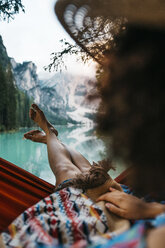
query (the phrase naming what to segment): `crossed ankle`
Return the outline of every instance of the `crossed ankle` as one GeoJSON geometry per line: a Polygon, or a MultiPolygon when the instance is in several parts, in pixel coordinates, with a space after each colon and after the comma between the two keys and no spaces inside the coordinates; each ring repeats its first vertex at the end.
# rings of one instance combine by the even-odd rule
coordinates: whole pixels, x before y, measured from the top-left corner
{"type": "Polygon", "coordinates": [[[55,134],[57,136],[58,136],[58,132],[55,128],[51,126],[49,129],[49,130],[55,134]]]}

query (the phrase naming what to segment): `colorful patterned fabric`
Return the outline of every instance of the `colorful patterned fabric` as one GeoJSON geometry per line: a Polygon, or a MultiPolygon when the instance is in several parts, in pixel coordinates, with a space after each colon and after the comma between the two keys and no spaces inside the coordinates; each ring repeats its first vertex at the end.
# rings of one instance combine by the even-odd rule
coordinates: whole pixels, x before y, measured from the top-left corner
{"type": "Polygon", "coordinates": [[[137,222],[127,231],[119,235],[114,238],[109,240],[107,243],[102,245],[102,244],[94,246],[96,248],[96,247],[99,248],[146,248],[147,246],[145,241],[147,229],[153,227],[153,228],[157,228],[163,226],[165,226],[165,214],[160,214],[162,215],[158,215],[155,219],[151,220],[141,220],[137,222]]]}
{"type": "MultiPolygon", "coordinates": [[[[106,217],[101,209],[95,204],[84,194],[82,190],[69,187],[52,194],[48,197],[45,198],[35,205],[28,209],[9,225],[8,229],[1,234],[1,236],[4,247],[9,248],[63,248],[67,247],[76,248],[82,248],[86,247],[95,248],[142,248],[146,247],[145,238],[146,230],[151,227],[159,227],[165,225],[165,214],[162,214],[151,220],[144,220],[136,221],[129,230],[119,235],[109,232],[107,224],[106,217]]],[[[127,186],[122,186],[124,191],[128,193],[132,193],[127,186]]]]}
{"type": "Polygon", "coordinates": [[[19,247],[33,248],[45,247],[49,248],[54,247],[86,247],[98,243],[105,243],[109,237],[107,224],[106,217],[101,209],[91,201],[88,197],[83,194],[82,190],[69,187],[52,194],[42,200],[37,204],[28,209],[18,217],[15,221],[11,223],[7,230],[1,234],[5,246],[14,248],[19,247]]]}

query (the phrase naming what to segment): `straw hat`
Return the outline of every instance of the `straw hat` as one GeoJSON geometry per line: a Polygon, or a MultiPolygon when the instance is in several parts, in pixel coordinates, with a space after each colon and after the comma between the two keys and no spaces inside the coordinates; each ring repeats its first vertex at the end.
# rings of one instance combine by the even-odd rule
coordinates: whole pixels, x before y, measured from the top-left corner
{"type": "Polygon", "coordinates": [[[56,2],[55,9],[56,15],[63,26],[70,35],[76,42],[81,47],[93,57],[93,58],[99,62],[102,60],[102,52],[107,49],[110,45],[114,35],[120,31],[124,26],[126,22],[127,22],[133,25],[138,25],[145,26],[150,28],[155,27],[153,28],[164,29],[165,27],[165,0],[59,0],[56,2]]]}

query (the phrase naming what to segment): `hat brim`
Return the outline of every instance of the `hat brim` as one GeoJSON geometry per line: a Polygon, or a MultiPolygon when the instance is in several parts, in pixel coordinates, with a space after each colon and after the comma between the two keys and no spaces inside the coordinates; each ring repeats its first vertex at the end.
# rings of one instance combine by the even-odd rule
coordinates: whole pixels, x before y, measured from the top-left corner
{"type": "Polygon", "coordinates": [[[126,20],[133,25],[140,25],[148,27],[165,28],[165,1],[157,0],[89,0],[57,0],[55,7],[55,11],[58,18],[61,23],[65,29],[81,48],[85,51],[98,62],[101,63],[102,57],[102,52],[109,46],[108,42],[120,29],[124,24],[126,20]]]}

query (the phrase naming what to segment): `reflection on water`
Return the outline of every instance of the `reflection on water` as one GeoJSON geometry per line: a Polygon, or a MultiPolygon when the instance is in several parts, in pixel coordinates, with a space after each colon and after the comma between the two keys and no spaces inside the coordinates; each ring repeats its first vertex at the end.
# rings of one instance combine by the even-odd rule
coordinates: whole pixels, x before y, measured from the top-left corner
{"type": "MultiPolygon", "coordinates": [[[[49,163],[48,162],[46,144],[35,143],[28,140],[23,140],[23,134],[30,129],[22,129],[18,131],[11,133],[0,133],[0,157],[1,157],[19,166],[24,169],[45,180],[51,183],[55,184],[55,180],[54,176],[49,167],[49,163]]],[[[70,126],[72,127],[64,126],[58,126],[59,138],[64,144],[68,145],[77,150],[85,156],[90,162],[97,161],[101,160],[101,159],[105,158],[105,148],[104,143],[100,140],[94,135],[93,128],[88,126],[70,126]]],[[[118,169],[115,173],[111,172],[113,177],[120,173],[123,169],[120,165],[118,169]]]]}

